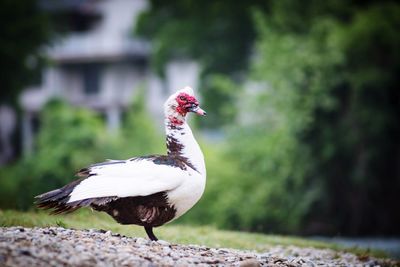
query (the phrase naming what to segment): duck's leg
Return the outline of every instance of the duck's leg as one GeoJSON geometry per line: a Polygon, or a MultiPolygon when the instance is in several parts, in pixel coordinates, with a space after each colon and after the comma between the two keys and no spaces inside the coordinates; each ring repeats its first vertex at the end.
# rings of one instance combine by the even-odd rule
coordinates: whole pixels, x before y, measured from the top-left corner
{"type": "Polygon", "coordinates": [[[150,239],[150,240],[154,241],[158,241],[158,239],[154,234],[152,229],[154,228],[150,226],[151,227],[146,226],[144,227],[147,234],[150,239]]]}

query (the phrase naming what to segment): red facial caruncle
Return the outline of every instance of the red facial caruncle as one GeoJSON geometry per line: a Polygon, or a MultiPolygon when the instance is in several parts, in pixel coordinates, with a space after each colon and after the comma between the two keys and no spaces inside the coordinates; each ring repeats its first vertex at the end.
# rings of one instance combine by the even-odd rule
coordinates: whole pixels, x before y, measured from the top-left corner
{"type": "Polygon", "coordinates": [[[187,112],[189,112],[192,107],[196,106],[196,108],[199,104],[195,97],[185,93],[180,93],[176,98],[178,105],[176,109],[177,113],[178,111],[182,116],[186,116],[187,112]]]}

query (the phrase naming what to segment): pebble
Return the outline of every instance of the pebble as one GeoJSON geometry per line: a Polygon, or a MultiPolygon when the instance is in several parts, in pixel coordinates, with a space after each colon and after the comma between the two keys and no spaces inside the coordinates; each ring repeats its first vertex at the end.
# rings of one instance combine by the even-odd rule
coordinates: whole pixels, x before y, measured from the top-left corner
{"type": "Polygon", "coordinates": [[[168,246],[171,244],[168,242],[163,240],[159,240],[155,242],[162,246],[168,246]]]}
{"type": "Polygon", "coordinates": [[[241,262],[240,262],[239,266],[242,267],[257,267],[261,266],[259,262],[257,260],[251,259],[247,259],[249,260],[245,260],[241,262]]]}
{"type": "Polygon", "coordinates": [[[136,243],[140,245],[147,245],[151,242],[150,241],[143,238],[140,238],[140,237],[136,239],[136,243]]]}
{"type": "Polygon", "coordinates": [[[339,252],[328,249],[323,249],[275,246],[261,253],[224,248],[211,248],[204,246],[171,244],[166,241],[160,240],[156,242],[143,238],[131,238],[107,231],[93,229],[83,230],[65,229],[61,227],[34,228],[14,227],[0,227],[0,266],[149,266],[228,266],[251,267],[265,266],[278,267],[339,266],[397,266],[398,262],[388,259],[377,259],[370,257],[361,258],[351,253],[339,252]]]}

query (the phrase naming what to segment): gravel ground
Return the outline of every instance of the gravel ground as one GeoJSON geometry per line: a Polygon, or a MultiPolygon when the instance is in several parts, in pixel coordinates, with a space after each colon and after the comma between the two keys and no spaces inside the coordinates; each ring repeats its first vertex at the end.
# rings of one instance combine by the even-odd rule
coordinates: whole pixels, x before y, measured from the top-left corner
{"type": "Polygon", "coordinates": [[[75,230],[58,227],[40,228],[8,227],[10,228],[0,228],[0,266],[194,266],[286,266],[394,266],[399,266],[397,262],[367,257],[361,257],[348,253],[341,253],[328,249],[301,248],[295,247],[284,247],[278,246],[262,253],[221,248],[211,248],[203,246],[171,244],[165,241],[153,242],[143,238],[131,238],[100,230],[75,230]]]}

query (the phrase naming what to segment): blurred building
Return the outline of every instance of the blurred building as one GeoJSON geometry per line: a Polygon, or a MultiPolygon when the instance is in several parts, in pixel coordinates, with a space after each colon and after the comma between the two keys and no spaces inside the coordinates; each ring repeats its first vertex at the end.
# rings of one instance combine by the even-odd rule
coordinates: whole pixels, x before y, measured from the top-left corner
{"type": "Polygon", "coordinates": [[[140,88],[144,88],[147,93],[147,107],[157,122],[161,124],[162,120],[163,103],[167,95],[179,88],[188,85],[197,87],[199,68],[198,64],[192,61],[173,61],[168,64],[165,71],[166,77],[162,80],[150,70],[149,61],[151,50],[151,44],[143,40],[133,37],[133,28],[139,14],[149,6],[146,0],[57,0],[42,1],[43,7],[51,12],[62,11],[68,15],[71,30],[44,50],[52,63],[44,70],[39,84],[26,88],[20,97],[20,103],[23,111],[22,132],[23,151],[28,154],[33,148],[33,142],[36,130],[40,122],[39,113],[49,99],[57,97],[66,100],[72,105],[88,107],[102,114],[110,131],[114,131],[120,127],[122,115],[134,99],[135,93],[140,88]]]}

